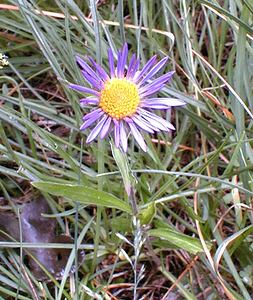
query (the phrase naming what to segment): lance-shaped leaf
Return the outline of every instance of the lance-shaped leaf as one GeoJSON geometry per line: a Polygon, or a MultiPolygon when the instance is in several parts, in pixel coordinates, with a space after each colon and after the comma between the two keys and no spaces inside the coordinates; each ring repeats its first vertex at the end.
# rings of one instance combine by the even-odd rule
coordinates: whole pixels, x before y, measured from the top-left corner
{"type": "Polygon", "coordinates": [[[33,186],[43,191],[51,194],[57,196],[65,197],[73,201],[76,201],[83,204],[100,206],[104,207],[115,208],[128,213],[131,213],[131,209],[129,205],[125,202],[118,198],[113,195],[103,191],[99,191],[95,189],[90,187],[77,185],[73,184],[62,184],[50,182],[37,181],[32,183],[33,186]]]}
{"type": "Polygon", "coordinates": [[[153,229],[148,231],[149,236],[157,237],[165,240],[172,244],[180,249],[183,249],[191,253],[196,254],[199,252],[203,252],[203,249],[201,244],[199,240],[196,238],[191,237],[181,233],[175,230],[165,228],[161,228],[159,229],[153,229]]]}

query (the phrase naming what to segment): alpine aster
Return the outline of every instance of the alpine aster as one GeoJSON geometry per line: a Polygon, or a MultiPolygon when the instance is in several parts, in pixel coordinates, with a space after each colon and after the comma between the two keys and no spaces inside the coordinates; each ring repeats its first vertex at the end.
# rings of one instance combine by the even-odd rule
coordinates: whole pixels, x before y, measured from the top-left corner
{"type": "Polygon", "coordinates": [[[108,134],[114,131],[114,138],[116,147],[121,146],[124,151],[127,152],[127,145],[128,133],[131,132],[137,142],[142,149],[146,152],[146,145],[140,131],[143,130],[149,133],[174,130],[174,126],[170,123],[162,118],[150,112],[150,110],[166,110],[173,106],[180,106],[186,103],[173,98],[158,98],[155,96],[171,78],[175,71],[169,72],[155,79],[154,77],[165,65],[168,60],[168,56],[157,62],[156,55],[151,58],[140,71],[139,69],[140,61],[133,53],[127,67],[128,47],[126,43],[118,53],[116,65],[115,65],[112,51],[109,47],[108,53],[109,69],[109,76],[103,68],[90,58],[90,65],[77,55],[77,61],[81,69],[82,74],[86,81],[90,84],[90,88],[75,84],[70,84],[69,87],[80,92],[91,95],[80,100],[80,104],[91,105],[97,107],[83,117],[83,123],[79,130],[84,130],[96,123],[95,127],[91,131],[87,138],[86,142],[90,143],[99,135],[102,140],[108,134]]]}

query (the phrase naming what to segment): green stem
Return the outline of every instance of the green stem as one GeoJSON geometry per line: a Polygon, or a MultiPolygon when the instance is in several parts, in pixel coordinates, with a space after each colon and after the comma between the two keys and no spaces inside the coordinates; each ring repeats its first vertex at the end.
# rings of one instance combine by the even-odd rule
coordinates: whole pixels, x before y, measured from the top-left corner
{"type": "Polygon", "coordinates": [[[129,200],[131,204],[133,216],[132,217],[132,221],[134,229],[134,260],[133,265],[134,279],[134,283],[133,300],[137,300],[138,296],[137,291],[138,283],[140,274],[139,274],[137,269],[139,257],[142,245],[143,235],[142,229],[139,218],[138,217],[138,207],[136,199],[134,187],[133,186],[131,182],[129,200]]]}
{"type": "MultiPolygon", "coordinates": [[[[102,63],[101,46],[100,23],[99,25],[97,6],[96,5],[96,1],[94,0],[90,0],[90,5],[92,17],[94,21],[93,26],[94,24],[94,33],[96,44],[97,49],[96,54],[97,63],[101,64],[102,63]]],[[[99,242],[101,231],[101,225],[100,227],[101,222],[102,208],[98,206],[97,211],[96,225],[95,229],[96,231],[94,241],[94,255],[92,263],[91,272],[91,274],[93,274],[96,268],[97,262],[97,257],[99,242]]],[[[104,173],[104,143],[99,138],[98,140],[98,174],[103,173],[104,173]]],[[[98,180],[98,190],[102,191],[103,187],[103,178],[99,177],[98,180]]]]}
{"type": "MultiPolygon", "coordinates": [[[[101,217],[103,208],[99,207],[97,208],[96,221],[94,244],[94,253],[91,270],[91,274],[93,274],[96,268],[97,262],[97,256],[99,244],[101,229],[101,217]]],[[[98,142],[98,147],[99,151],[98,156],[98,174],[104,173],[104,143],[103,141],[99,139],[98,142]]],[[[98,190],[102,190],[103,188],[103,177],[99,177],[98,180],[98,190]]]]}
{"type": "Polygon", "coordinates": [[[131,186],[130,189],[129,201],[131,205],[132,209],[133,217],[136,217],[137,219],[138,211],[138,207],[136,199],[135,192],[133,186],[131,186]]]}

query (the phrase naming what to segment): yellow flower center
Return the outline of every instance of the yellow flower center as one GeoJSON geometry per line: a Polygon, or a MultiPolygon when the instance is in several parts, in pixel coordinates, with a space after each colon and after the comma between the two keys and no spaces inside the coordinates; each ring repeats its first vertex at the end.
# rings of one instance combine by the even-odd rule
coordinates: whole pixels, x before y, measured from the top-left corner
{"type": "Polygon", "coordinates": [[[140,101],[137,85],[132,82],[124,78],[118,79],[120,78],[114,78],[109,80],[105,83],[104,87],[101,92],[100,97],[99,107],[112,118],[121,119],[128,116],[132,116],[136,111],[140,101]]]}

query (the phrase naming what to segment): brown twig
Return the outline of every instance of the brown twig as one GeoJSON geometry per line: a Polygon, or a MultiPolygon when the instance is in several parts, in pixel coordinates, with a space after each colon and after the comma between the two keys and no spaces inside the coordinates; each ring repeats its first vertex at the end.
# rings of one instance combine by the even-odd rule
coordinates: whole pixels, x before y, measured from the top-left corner
{"type": "MultiPolygon", "coordinates": [[[[151,141],[156,144],[167,145],[171,146],[173,144],[170,142],[156,139],[152,139],[151,141]]],[[[183,150],[190,151],[194,152],[195,150],[191,147],[190,147],[183,145],[179,145],[179,148],[183,150]]]]}
{"type": "Polygon", "coordinates": [[[183,272],[179,275],[177,279],[172,285],[166,293],[161,300],[165,300],[168,299],[168,296],[170,292],[174,289],[185,275],[193,266],[195,264],[199,257],[197,256],[195,256],[193,260],[189,263],[183,272]]]}
{"type": "MultiPolygon", "coordinates": [[[[149,31],[167,36],[174,40],[174,35],[171,33],[167,31],[160,30],[153,28],[148,28],[143,26],[141,27],[131,24],[126,24],[125,22],[124,26],[125,28],[134,29],[140,29],[147,32],[149,31]]],[[[43,15],[55,18],[63,19],[67,17],[62,13],[53,12],[49,11],[41,10],[33,10],[38,14],[43,15]]],[[[0,9],[5,10],[19,11],[20,10],[18,6],[4,4],[0,4],[0,9]]],[[[120,26],[119,22],[105,20],[101,21],[98,21],[102,24],[119,27],[120,26]]],[[[85,17],[85,20],[90,23],[93,23],[93,19],[85,17]]],[[[78,20],[78,17],[76,16],[71,15],[70,17],[74,20],[78,20]]]]}

